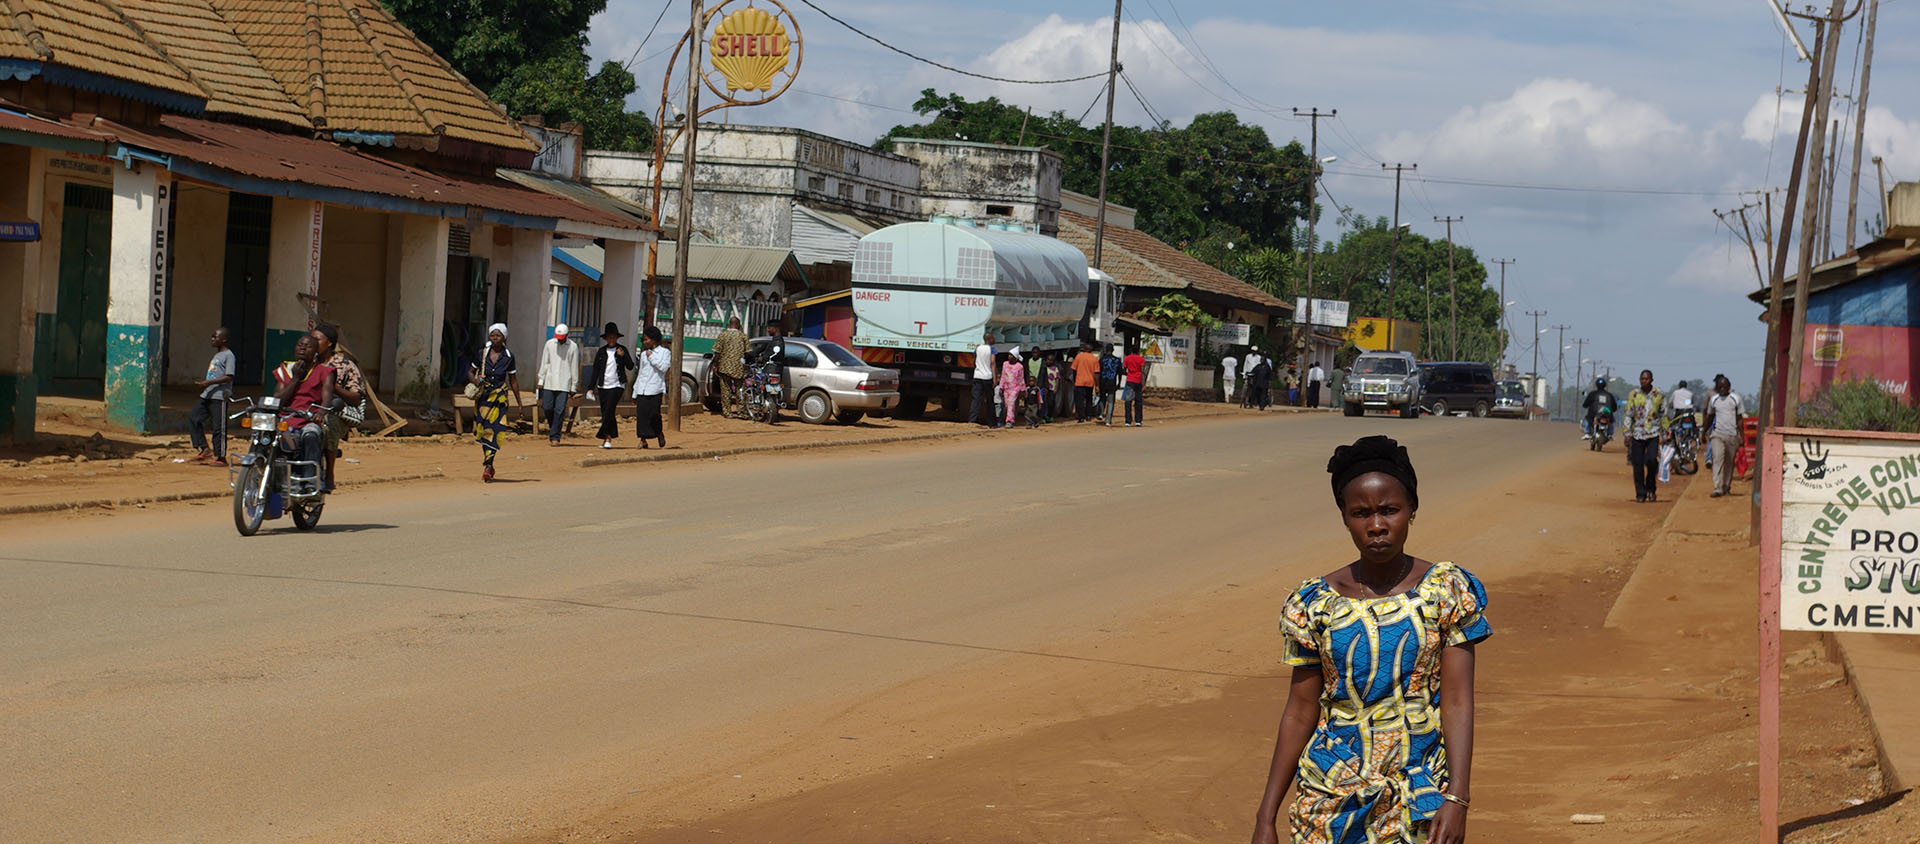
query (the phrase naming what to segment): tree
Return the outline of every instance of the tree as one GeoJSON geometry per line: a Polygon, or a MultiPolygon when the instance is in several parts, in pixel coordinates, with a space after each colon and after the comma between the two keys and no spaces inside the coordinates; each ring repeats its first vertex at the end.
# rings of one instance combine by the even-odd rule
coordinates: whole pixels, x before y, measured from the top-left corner
{"type": "Polygon", "coordinates": [[[389,11],[472,83],[516,116],[540,114],[549,126],[576,121],[582,124],[588,148],[636,151],[651,145],[653,126],[644,113],[626,111],[624,99],[636,89],[634,77],[619,64],[606,62],[590,75],[585,32],[592,17],[605,9],[608,0],[381,0],[389,11]]]}

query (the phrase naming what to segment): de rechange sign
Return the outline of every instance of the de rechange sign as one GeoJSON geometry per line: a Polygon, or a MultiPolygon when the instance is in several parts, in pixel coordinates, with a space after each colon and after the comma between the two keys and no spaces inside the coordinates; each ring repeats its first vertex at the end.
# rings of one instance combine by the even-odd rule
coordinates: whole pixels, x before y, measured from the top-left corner
{"type": "Polygon", "coordinates": [[[1920,634],[1920,439],[1887,434],[1869,438],[1840,433],[1795,431],[1768,440],[1779,448],[1770,462],[1780,471],[1778,510],[1769,501],[1767,509],[1779,513],[1780,621],[1785,630],[1920,634]]]}

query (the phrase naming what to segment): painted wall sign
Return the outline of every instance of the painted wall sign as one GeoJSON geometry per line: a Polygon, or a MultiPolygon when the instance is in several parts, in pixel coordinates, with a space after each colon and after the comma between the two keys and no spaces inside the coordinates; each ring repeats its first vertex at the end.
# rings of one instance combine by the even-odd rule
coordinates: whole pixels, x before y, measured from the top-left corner
{"type": "Polygon", "coordinates": [[[1250,325],[1243,323],[1229,323],[1209,329],[1207,337],[1209,342],[1213,348],[1220,349],[1237,345],[1247,345],[1251,343],[1250,325]]]}
{"type": "Polygon", "coordinates": [[[168,253],[169,245],[171,184],[163,178],[157,183],[152,232],[151,295],[148,316],[149,325],[157,329],[164,325],[166,312],[168,253]]]}
{"type": "Polygon", "coordinates": [[[29,221],[10,221],[0,220],[0,241],[38,241],[40,234],[40,228],[38,223],[29,221]]]}
{"type": "Polygon", "coordinates": [[[1782,629],[1796,630],[1920,634],[1920,439],[1847,437],[1843,432],[1794,433],[1781,437],[1782,452],[1766,461],[1783,472],[1776,512],[1780,514],[1780,605],[1782,629]]]}
{"type": "Polygon", "coordinates": [[[541,147],[534,160],[531,169],[538,172],[571,180],[578,179],[583,145],[581,132],[567,131],[557,128],[522,124],[523,129],[533,136],[541,147]]]}
{"type": "Polygon", "coordinates": [[[313,202],[310,222],[307,291],[311,305],[308,310],[308,330],[314,329],[320,285],[320,268],[324,214],[324,204],[320,202],[313,202]]]}

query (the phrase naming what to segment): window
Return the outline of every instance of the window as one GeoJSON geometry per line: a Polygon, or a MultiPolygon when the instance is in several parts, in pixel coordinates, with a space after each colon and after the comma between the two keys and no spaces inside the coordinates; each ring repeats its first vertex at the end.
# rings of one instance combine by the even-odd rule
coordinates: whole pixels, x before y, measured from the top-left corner
{"type": "Polygon", "coordinates": [[[1353,374],[1370,375],[1404,375],[1408,373],[1406,361],[1399,357],[1371,357],[1363,355],[1355,360],[1353,367],[1353,374]]]}
{"type": "Polygon", "coordinates": [[[806,346],[798,343],[786,343],[785,348],[785,362],[788,367],[799,368],[814,368],[818,366],[818,361],[813,351],[806,346]]]}
{"type": "Polygon", "coordinates": [[[878,204],[881,200],[881,191],[874,189],[868,189],[865,191],[866,201],[870,204],[878,204]]]}
{"type": "Polygon", "coordinates": [[[808,189],[817,192],[825,192],[825,180],[824,176],[819,176],[809,176],[807,181],[808,189]]]}
{"type": "Polygon", "coordinates": [[[832,342],[823,341],[816,344],[820,354],[836,365],[845,366],[864,366],[864,361],[844,347],[832,342]]]}
{"type": "Polygon", "coordinates": [[[853,196],[853,186],[850,184],[843,183],[838,186],[838,194],[841,198],[851,200],[853,196]]]}
{"type": "Polygon", "coordinates": [[[905,198],[897,193],[891,196],[891,206],[895,209],[903,209],[905,204],[905,198]]]}
{"type": "Polygon", "coordinates": [[[990,217],[1009,217],[1013,216],[1013,207],[1009,205],[990,204],[986,206],[986,215],[990,217]]]}

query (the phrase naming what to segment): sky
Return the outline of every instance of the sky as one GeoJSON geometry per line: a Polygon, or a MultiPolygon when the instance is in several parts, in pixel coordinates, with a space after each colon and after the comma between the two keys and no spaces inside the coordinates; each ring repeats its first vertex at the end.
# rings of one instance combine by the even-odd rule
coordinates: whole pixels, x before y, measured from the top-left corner
{"type": "MultiPolygon", "coordinates": [[[[1745,245],[1713,214],[1757,202],[1771,188],[1777,217],[1788,178],[1807,71],[1761,0],[1124,0],[1120,60],[1148,106],[1172,123],[1184,126],[1197,113],[1231,110],[1278,142],[1308,141],[1310,124],[1291,109],[1338,109],[1338,118],[1320,121],[1319,155],[1339,158],[1327,166],[1320,237],[1339,237],[1336,205],[1362,216],[1391,216],[1394,187],[1382,164],[1417,164],[1402,184],[1400,220],[1437,240],[1446,233],[1435,217],[1465,217],[1453,227],[1481,259],[1507,258],[1508,354],[1524,373],[1533,367],[1531,310],[1542,327],[1566,325],[1564,345],[1587,339],[1584,357],[1628,379],[1650,367],[1663,389],[1679,380],[1726,374],[1749,394],[1761,379],[1762,310],[1744,297],[1761,285],[1745,245]]],[[[914,61],[864,39],[797,0],[787,0],[803,30],[804,62],[792,89],[767,106],[733,110],[731,121],[787,125],[868,144],[896,123],[921,123],[910,107],[924,88],[1080,115],[1102,97],[1104,79],[1041,86],[984,81],[914,61]]],[[[816,6],[888,43],[944,64],[1001,78],[1059,79],[1106,69],[1114,5],[1106,0],[810,0],[816,6]]],[[[1920,110],[1904,93],[1920,82],[1920,0],[1880,0],[1861,176],[1861,217],[1877,213],[1875,156],[1883,156],[1889,182],[1920,178],[1920,110]]],[[[589,51],[596,60],[629,61],[642,86],[631,107],[655,109],[673,40],[687,29],[688,0],[613,0],[592,22],[589,51]]],[[[1836,100],[1835,117],[1843,117],[1833,242],[1842,251],[1854,108],[1850,100],[1836,100]]],[[[1549,329],[1538,346],[1541,373],[1572,383],[1581,348],[1560,350],[1562,331],[1549,329]]],[[[1836,74],[1841,93],[1858,91],[1859,17],[1844,28],[1836,74]]],[[[1133,126],[1150,122],[1142,104],[1121,86],[1114,119],[1133,126]]],[[[1760,207],[1748,210],[1757,239],[1764,217],[1760,207]]]]}

